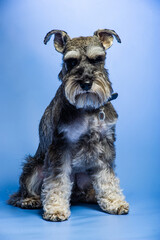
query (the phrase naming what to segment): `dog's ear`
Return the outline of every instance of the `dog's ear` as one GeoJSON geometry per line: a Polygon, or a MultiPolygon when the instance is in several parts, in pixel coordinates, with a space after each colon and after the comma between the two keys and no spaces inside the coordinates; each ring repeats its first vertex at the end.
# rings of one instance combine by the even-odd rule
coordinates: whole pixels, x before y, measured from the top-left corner
{"type": "Polygon", "coordinates": [[[51,31],[47,33],[44,39],[44,44],[48,44],[47,43],[50,39],[53,34],[54,34],[54,44],[55,48],[58,52],[63,53],[66,45],[66,43],[70,38],[66,32],[61,30],[51,30],[51,31]]]}
{"type": "Polygon", "coordinates": [[[105,49],[106,50],[112,46],[113,42],[113,37],[114,35],[116,39],[120,44],[121,42],[121,40],[117,33],[113,30],[105,29],[101,29],[96,31],[95,30],[94,35],[98,37],[102,43],[102,44],[105,49]]]}

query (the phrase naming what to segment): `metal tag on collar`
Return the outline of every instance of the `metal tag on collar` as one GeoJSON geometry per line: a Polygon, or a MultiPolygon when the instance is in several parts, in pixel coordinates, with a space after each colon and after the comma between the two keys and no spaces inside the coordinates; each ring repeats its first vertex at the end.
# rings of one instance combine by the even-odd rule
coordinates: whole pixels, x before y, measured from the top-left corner
{"type": "Polygon", "coordinates": [[[102,109],[99,113],[99,117],[100,121],[104,121],[105,117],[105,113],[102,109]]]}

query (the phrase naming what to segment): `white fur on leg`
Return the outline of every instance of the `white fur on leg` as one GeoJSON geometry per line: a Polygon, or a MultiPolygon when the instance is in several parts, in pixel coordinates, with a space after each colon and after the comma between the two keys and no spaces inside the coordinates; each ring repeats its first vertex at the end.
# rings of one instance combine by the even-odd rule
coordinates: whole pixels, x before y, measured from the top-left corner
{"type": "Polygon", "coordinates": [[[54,221],[63,221],[69,218],[70,214],[70,200],[72,185],[70,178],[70,173],[71,171],[70,166],[64,166],[63,171],[61,172],[64,172],[54,179],[52,176],[48,176],[50,177],[44,179],[42,191],[42,198],[44,214],[43,213],[43,218],[47,220],[54,221]]]}
{"type": "Polygon", "coordinates": [[[96,194],[97,201],[99,205],[102,209],[103,210],[111,214],[127,214],[129,210],[129,205],[125,200],[125,198],[119,185],[119,179],[115,177],[115,174],[109,170],[105,170],[107,169],[101,171],[95,175],[94,176],[93,184],[96,194]]]}

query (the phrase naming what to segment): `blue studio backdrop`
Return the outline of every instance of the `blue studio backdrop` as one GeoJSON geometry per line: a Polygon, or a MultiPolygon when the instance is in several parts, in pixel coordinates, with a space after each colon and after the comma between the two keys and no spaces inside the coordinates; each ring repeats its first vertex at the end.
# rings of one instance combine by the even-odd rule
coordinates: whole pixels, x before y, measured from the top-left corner
{"type": "Polygon", "coordinates": [[[160,239],[160,129],[160,113],[159,109],[160,97],[160,82],[159,78],[160,58],[160,33],[159,29],[160,23],[160,2],[156,0],[137,0],[133,1],[125,0],[83,0],[79,1],[73,0],[61,0],[57,1],[47,0],[28,0],[24,1],[16,0],[0,0],[0,7],[0,122],[0,155],[1,159],[0,176],[0,239],[67,239],[71,240],[82,239],[119,239],[160,239]],[[116,172],[120,180],[120,184],[123,189],[127,200],[130,204],[130,214],[125,216],[112,216],[101,211],[97,205],[79,204],[71,208],[72,215],[68,221],[61,223],[53,223],[42,220],[41,215],[41,210],[24,210],[8,206],[5,202],[10,194],[17,190],[19,177],[23,160],[27,154],[34,154],[38,145],[38,124],[45,109],[53,97],[60,83],[57,76],[61,68],[62,58],[61,54],[56,52],[51,41],[45,47],[43,40],[46,33],[54,28],[66,31],[72,37],[93,35],[93,31],[102,28],[114,29],[120,36],[122,43],[117,43],[115,39],[113,45],[107,52],[106,68],[109,69],[110,79],[113,84],[113,90],[120,95],[113,103],[119,115],[116,131],[117,135],[116,147],[117,151],[116,164],[116,172]]]}

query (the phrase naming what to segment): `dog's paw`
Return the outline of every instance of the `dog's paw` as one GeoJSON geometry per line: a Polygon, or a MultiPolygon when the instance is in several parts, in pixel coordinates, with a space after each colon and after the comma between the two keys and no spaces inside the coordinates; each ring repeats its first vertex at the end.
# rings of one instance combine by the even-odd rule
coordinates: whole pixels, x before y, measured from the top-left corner
{"type": "Polygon", "coordinates": [[[55,222],[60,221],[64,221],[68,219],[70,215],[70,211],[61,211],[63,210],[59,211],[58,210],[52,213],[46,212],[44,212],[43,217],[43,219],[44,219],[48,221],[52,221],[55,222]]]}
{"type": "Polygon", "coordinates": [[[42,206],[42,204],[40,198],[32,197],[31,198],[27,198],[20,201],[19,203],[19,207],[26,209],[34,209],[41,208],[42,206]]]}
{"type": "Polygon", "coordinates": [[[101,204],[101,208],[106,212],[111,214],[115,214],[119,215],[128,214],[129,210],[129,205],[126,201],[122,200],[116,200],[112,201],[108,200],[110,201],[106,201],[105,207],[104,204],[101,204]]]}
{"type": "Polygon", "coordinates": [[[24,199],[19,196],[13,195],[12,195],[8,202],[10,204],[16,207],[19,207],[25,209],[34,209],[41,208],[42,206],[42,205],[41,201],[39,197],[34,197],[24,198],[24,199]]]}

